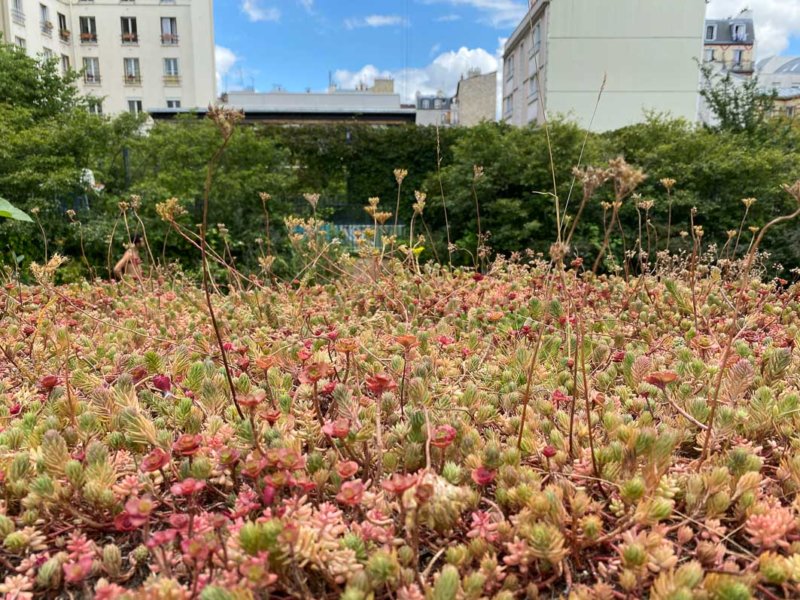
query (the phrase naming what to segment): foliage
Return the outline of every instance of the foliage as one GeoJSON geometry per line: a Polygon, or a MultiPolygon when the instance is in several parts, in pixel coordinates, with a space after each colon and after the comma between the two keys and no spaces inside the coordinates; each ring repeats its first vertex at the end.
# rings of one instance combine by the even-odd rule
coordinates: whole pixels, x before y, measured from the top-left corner
{"type": "Polygon", "coordinates": [[[754,134],[765,126],[777,98],[777,91],[773,90],[767,92],[763,90],[757,77],[737,77],[728,70],[723,74],[714,70],[711,64],[703,64],[700,69],[703,81],[700,94],[718,122],[715,127],[721,130],[754,134]]]}
{"type": "Polygon", "coordinates": [[[699,266],[678,257],[648,265],[644,277],[593,276],[579,265],[565,270],[535,258],[496,261],[485,274],[387,261],[376,271],[355,269],[332,285],[280,284],[213,297],[243,416],[239,417],[231,402],[201,290],[179,278],[147,279],[135,294],[116,284],[52,286],[61,256],[35,268],[38,286],[2,288],[0,432],[0,592],[14,596],[89,594],[101,598],[251,598],[269,596],[368,598],[511,598],[521,596],[700,598],[799,595],[800,551],[796,539],[800,484],[798,367],[794,349],[800,334],[798,287],[753,279],[745,264],[703,259],[699,266]]]}

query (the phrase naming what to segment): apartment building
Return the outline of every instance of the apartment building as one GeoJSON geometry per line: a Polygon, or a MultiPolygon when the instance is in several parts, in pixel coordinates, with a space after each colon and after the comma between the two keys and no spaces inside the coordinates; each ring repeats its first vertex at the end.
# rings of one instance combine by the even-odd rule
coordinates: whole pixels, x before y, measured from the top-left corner
{"type": "Polygon", "coordinates": [[[453,101],[452,117],[454,125],[467,126],[474,126],[483,121],[495,121],[497,109],[497,71],[481,75],[480,69],[471,70],[459,81],[453,101]]]}
{"type": "Polygon", "coordinates": [[[776,92],[776,97],[773,111],[774,115],[781,115],[789,117],[800,117],[800,56],[772,56],[759,61],[756,66],[756,73],[761,88],[766,92],[776,92]]]}
{"type": "Polygon", "coordinates": [[[674,0],[664,1],[616,0],[612,3],[593,0],[530,0],[528,13],[508,39],[504,49],[503,83],[501,119],[518,126],[543,122],[545,112],[550,117],[561,114],[597,131],[611,130],[641,121],[647,111],[665,112],[694,121],[698,116],[699,84],[698,63],[701,59],[706,0],[674,0]],[[598,105],[598,94],[605,79],[604,91],[598,105]]]}
{"type": "Polygon", "coordinates": [[[5,41],[21,46],[32,56],[57,57],[64,72],[72,68],[82,74],[77,84],[81,92],[93,98],[92,112],[114,114],[128,111],[135,113],[163,108],[205,107],[216,99],[215,63],[212,0],[0,0],[0,31],[5,41]]]}
{"type": "Polygon", "coordinates": [[[423,95],[418,92],[415,99],[416,115],[416,124],[420,126],[450,126],[452,123],[452,98],[445,96],[444,92],[440,91],[433,95],[423,95]]]}
{"type": "Polygon", "coordinates": [[[729,72],[744,77],[751,77],[754,71],[755,32],[752,11],[746,10],[741,12],[735,17],[727,19],[705,20],[703,62],[712,66],[721,71],[729,72]]]}

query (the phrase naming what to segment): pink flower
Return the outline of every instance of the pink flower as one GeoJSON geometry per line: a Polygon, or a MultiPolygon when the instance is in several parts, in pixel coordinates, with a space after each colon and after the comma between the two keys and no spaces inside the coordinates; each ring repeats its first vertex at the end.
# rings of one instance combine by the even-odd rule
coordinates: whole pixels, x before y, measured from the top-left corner
{"type": "Polygon", "coordinates": [[[174,496],[190,496],[203,490],[206,486],[206,482],[193,479],[194,478],[188,478],[172,485],[170,490],[174,496]]]}
{"type": "Polygon", "coordinates": [[[360,479],[343,483],[336,497],[338,501],[349,506],[355,506],[360,503],[364,493],[364,484],[360,479]]]}
{"type": "Polygon", "coordinates": [[[386,391],[391,391],[397,388],[397,384],[386,374],[377,374],[366,378],[366,387],[374,396],[379,397],[386,391]]]}
{"type": "Polygon", "coordinates": [[[173,542],[177,536],[178,532],[174,529],[167,529],[153,533],[150,538],[146,543],[146,546],[151,549],[173,542]]]}
{"type": "Polygon", "coordinates": [[[342,462],[337,465],[337,472],[342,479],[347,479],[353,476],[358,470],[358,464],[354,461],[345,461],[347,462],[342,462]]]}
{"type": "Polygon", "coordinates": [[[437,340],[439,344],[443,346],[447,346],[453,344],[455,341],[455,339],[449,336],[443,335],[437,337],[437,340]]]}
{"type": "Polygon", "coordinates": [[[473,470],[471,474],[471,478],[477,485],[482,486],[486,486],[494,480],[495,476],[495,471],[488,469],[484,467],[480,467],[473,470]]]}
{"type": "Polygon", "coordinates": [[[151,513],[156,508],[157,504],[150,496],[145,496],[140,498],[130,498],[125,505],[125,512],[127,512],[132,523],[137,526],[142,526],[148,521],[151,513]]]}
{"type": "Polygon", "coordinates": [[[154,376],[152,380],[154,387],[159,390],[166,393],[171,391],[172,383],[170,377],[167,375],[160,374],[154,376]]]}

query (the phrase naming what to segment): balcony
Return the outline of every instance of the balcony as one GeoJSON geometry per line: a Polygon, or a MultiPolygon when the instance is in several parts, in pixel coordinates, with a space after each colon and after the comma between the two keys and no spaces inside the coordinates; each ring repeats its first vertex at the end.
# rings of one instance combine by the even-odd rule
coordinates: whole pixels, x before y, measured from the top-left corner
{"type": "Polygon", "coordinates": [[[90,85],[101,85],[101,78],[99,74],[88,73],[84,73],[83,80],[85,84],[90,85]]]}
{"type": "Polygon", "coordinates": [[[138,33],[124,33],[121,35],[122,45],[133,45],[138,44],[138,33]]]}
{"type": "Polygon", "coordinates": [[[161,33],[161,41],[162,45],[177,45],[179,41],[178,34],[168,33],[161,33]]]}
{"type": "Polygon", "coordinates": [[[181,75],[166,75],[163,77],[164,85],[169,86],[177,86],[181,85],[181,75]]]}
{"type": "Polygon", "coordinates": [[[80,40],[82,44],[96,44],[98,39],[97,34],[95,33],[80,33],[80,40]]]}
{"type": "Polygon", "coordinates": [[[59,31],[59,36],[62,42],[67,43],[69,42],[71,37],[71,33],[69,30],[63,29],[59,31]]]}
{"type": "Polygon", "coordinates": [[[129,86],[141,86],[142,79],[140,74],[129,74],[124,77],[124,85],[129,86]]]}
{"type": "Polygon", "coordinates": [[[52,36],[52,31],[54,27],[53,23],[50,21],[41,21],[40,24],[41,32],[48,36],[52,36]]]}
{"type": "Polygon", "coordinates": [[[20,25],[25,25],[25,17],[24,12],[20,10],[15,8],[11,8],[11,14],[13,22],[20,25]]]}

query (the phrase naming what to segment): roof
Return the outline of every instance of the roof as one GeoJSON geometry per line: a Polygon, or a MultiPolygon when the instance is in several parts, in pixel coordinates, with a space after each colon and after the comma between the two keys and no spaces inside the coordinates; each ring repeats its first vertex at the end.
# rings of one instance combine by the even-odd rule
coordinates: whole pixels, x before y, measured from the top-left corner
{"type": "Polygon", "coordinates": [[[704,38],[705,44],[752,44],[755,40],[755,32],[752,18],[745,18],[717,19],[707,19],[705,22],[706,28],[710,26],[716,26],[715,37],[712,41],[704,38]],[[745,25],[745,34],[744,39],[734,39],[733,34],[733,25],[745,25]]]}
{"type": "Polygon", "coordinates": [[[539,19],[540,14],[544,7],[549,4],[550,0],[535,0],[529,3],[529,8],[525,16],[505,42],[503,52],[503,57],[507,56],[508,54],[530,30],[531,24],[539,19]]]}
{"type": "MultiPolygon", "coordinates": [[[[330,109],[308,108],[270,108],[247,106],[227,106],[244,111],[244,122],[269,122],[281,124],[300,123],[359,122],[373,124],[390,124],[415,123],[416,110],[412,109],[330,109]]],[[[185,109],[153,108],[146,111],[153,119],[160,120],[171,119],[179,115],[194,115],[198,117],[205,117],[207,109],[185,109]]]]}
{"type": "Polygon", "coordinates": [[[800,57],[794,57],[780,65],[774,72],[776,74],[795,74],[800,75],[800,57]]]}

